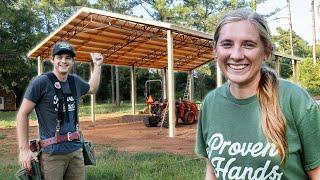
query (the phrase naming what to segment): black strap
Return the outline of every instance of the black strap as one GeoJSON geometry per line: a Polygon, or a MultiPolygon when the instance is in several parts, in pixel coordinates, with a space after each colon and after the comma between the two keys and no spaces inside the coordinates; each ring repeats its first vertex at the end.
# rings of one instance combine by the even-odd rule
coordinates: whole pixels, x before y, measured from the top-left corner
{"type": "Polygon", "coordinates": [[[49,72],[48,73],[44,73],[49,79],[51,82],[54,88],[55,92],[55,93],[58,97],[58,121],[59,119],[62,124],[64,118],[63,107],[64,101],[64,97],[61,85],[61,83],[54,74],[55,73],[49,72]],[[55,86],[60,86],[60,88],[59,89],[55,86]],[[59,85],[58,85],[55,83],[59,83],[59,85]]]}
{"type": "Polygon", "coordinates": [[[75,104],[75,126],[76,128],[79,121],[78,120],[78,101],[77,103],[78,99],[77,92],[75,82],[74,76],[68,75],[68,80],[69,86],[73,96],[75,104]]]}
{"type": "MultiPolygon", "coordinates": [[[[60,121],[60,125],[62,125],[64,118],[63,105],[61,104],[64,104],[66,112],[66,121],[70,121],[69,116],[67,100],[67,94],[64,94],[63,91],[61,82],[58,79],[52,72],[47,72],[49,73],[44,73],[50,80],[52,84],[54,87],[55,93],[58,97],[59,101],[58,102],[59,106],[58,107],[58,118],[60,121]],[[58,83],[58,85],[55,84],[58,83]]],[[[75,127],[77,127],[78,121],[78,115],[77,98],[77,94],[74,77],[70,75],[68,75],[68,81],[71,92],[74,99],[75,107],[75,127]]]]}

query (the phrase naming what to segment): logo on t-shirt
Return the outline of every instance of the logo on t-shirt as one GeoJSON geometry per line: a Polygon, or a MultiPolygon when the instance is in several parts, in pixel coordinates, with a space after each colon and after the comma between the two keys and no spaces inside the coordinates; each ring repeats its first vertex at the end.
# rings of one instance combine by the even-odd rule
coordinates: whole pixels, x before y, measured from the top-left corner
{"type": "Polygon", "coordinates": [[[277,151],[273,145],[269,143],[265,144],[261,142],[256,143],[246,142],[241,143],[237,142],[225,141],[223,135],[219,133],[214,133],[211,137],[208,142],[208,146],[206,150],[211,163],[215,170],[216,176],[225,179],[261,179],[259,180],[269,179],[280,180],[283,173],[279,169],[281,168],[277,165],[272,165],[272,157],[277,156],[277,151]],[[254,158],[264,157],[267,159],[264,164],[264,165],[257,168],[255,167],[250,167],[250,164],[240,166],[238,165],[242,163],[236,157],[245,157],[252,158],[252,164],[254,164],[254,158]],[[222,154],[227,154],[231,158],[226,159],[222,154]]]}
{"type": "MultiPolygon", "coordinates": [[[[72,96],[67,96],[66,99],[68,108],[68,112],[72,112],[75,111],[75,102],[76,104],[74,97],[72,96]]],[[[57,95],[54,95],[53,102],[55,109],[55,111],[59,111],[59,99],[57,95]]],[[[64,112],[66,112],[66,109],[65,104],[62,103],[63,111],[64,112]]]]}

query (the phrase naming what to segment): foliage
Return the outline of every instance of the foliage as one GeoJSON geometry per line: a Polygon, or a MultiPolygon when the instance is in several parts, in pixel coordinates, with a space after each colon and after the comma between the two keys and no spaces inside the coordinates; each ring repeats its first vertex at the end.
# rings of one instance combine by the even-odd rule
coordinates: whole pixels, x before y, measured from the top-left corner
{"type": "Polygon", "coordinates": [[[6,3],[0,3],[0,49],[0,89],[13,90],[18,97],[18,101],[20,100],[19,97],[21,97],[26,86],[31,77],[35,75],[36,66],[33,62],[29,61],[26,57],[26,52],[42,37],[42,33],[35,33],[39,28],[38,23],[39,21],[37,16],[24,4],[16,4],[11,1],[6,3]]]}
{"type": "MultiPolygon", "coordinates": [[[[277,30],[277,35],[273,36],[273,41],[275,42],[276,48],[277,51],[288,54],[291,54],[290,48],[289,31],[283,29],[279,27],[275,30],[277,30]]],[[[298,56],[299,57],[310,57],[311,55],[310,47],[309,47],[308,43],[299,36],[293,31],[292,35],[293,39],[293,47],[294,55],[298,56]]]]}
{"type": "Polygon", "coordinates": [[[132,2],[135,6],[139,6],[140,5],[148,14],[151,17],[155,20],[166,22],[170,21],[173,17],[175,1],[173,0],[133,0],[132,2]]]}
{"type": "Polygon", "coordinates": [[[312,59],[313,58],[308,58],[303,61],[302,61],[300,66],[299,69],[299,76],[298,74],[299,81],[303,87],[304,86],[312,95],[316,96],[319,96],[320,94],[320,63],[318,60],[316,64],[313,64],[312,59]]]}
{"type": "Polygon", "coordinates": [[[89,3],[85,0],[71,0],[73,1],[65,0],[41,0],[37,3],[32,3],[34,4],[30,7],[37,13],[41,20],[42,32],[44,32],[47,34],[51,33],[53,31],[59,26],[76,11],[82,6],[89,6],[89,3]]]}
{"type": "Polygon", "coordinates": [[[96,8],[113,12],[118,13],[130,15],[132,14],[132,9],[134,6],[134,5],[131,1],[125,0],[98,0],[95,4],[91,5],[94,7],[92,8],[96,8]]]}

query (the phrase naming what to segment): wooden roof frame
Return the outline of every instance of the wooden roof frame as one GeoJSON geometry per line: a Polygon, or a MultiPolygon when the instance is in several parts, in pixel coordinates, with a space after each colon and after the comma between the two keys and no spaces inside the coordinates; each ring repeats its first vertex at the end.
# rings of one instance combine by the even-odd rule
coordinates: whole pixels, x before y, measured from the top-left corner
{"type": "Polygon", "coordinates": [[[75,48],[77,53],[76,57],[76,61],[86,62],[90,62],[90,52],[101,52],[105,57],[104,64],[130,66],[149,68],[158,68],[160,69],[168,67],[167,58],[167,30],[171,30],[173,38],[174,71],[190,71],[207,63],[213,58],[213,36],[209,34],[181,27],[168,23],[148,20],[140,18],[123,15],[100,10],[83,7],[79,10],[55,31],[42,41],[28,53],[28,58],[34,58],[49,59],[52,47],[57,41],[69,41],[75,48]]]}

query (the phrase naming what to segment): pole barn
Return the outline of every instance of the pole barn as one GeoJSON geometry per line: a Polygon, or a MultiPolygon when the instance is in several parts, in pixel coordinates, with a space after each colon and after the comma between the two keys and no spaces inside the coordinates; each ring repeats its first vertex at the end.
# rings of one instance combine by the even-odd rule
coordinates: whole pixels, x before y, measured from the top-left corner
{"type": "MultiPolygon", "coordinates": [[[[213,35],[178,26],[168,23],[153,21],[135,17],[113,13],[101,10],[93,9],[84,7],[80,9],[62,25],[41,42],[28,53],[28,58],[38,58],[38,74],[42,74],[43,68],[43,61],[50,59],[51,50],[54,44],[59,41],[68,41],[75,47],[77,54],[76,61],[90,63],[90,52],[101,52],[104,56],[104,64],[120,66],[126,66],[131,68],[131,89],[132,113],[135,114],[136,93],[135,68],[153,68],[162,69],[165,73],[164,79],[168,79],[164,83],[168,88],[169,122],[169,137],[175,137],[175,112],[174,71],[182,71],[191,74],[193,70],[213,60],[213,35]]],[[[93,122],[95,118],[95,95],[91,95],[91,99],[92,107],[91,109],[93,122]]],[[[218,81],[221,85],[221,76],[218,72],[218,81]]],[[[192,97],[193,90],[191,88],[189,97],[192,97]]]]}

